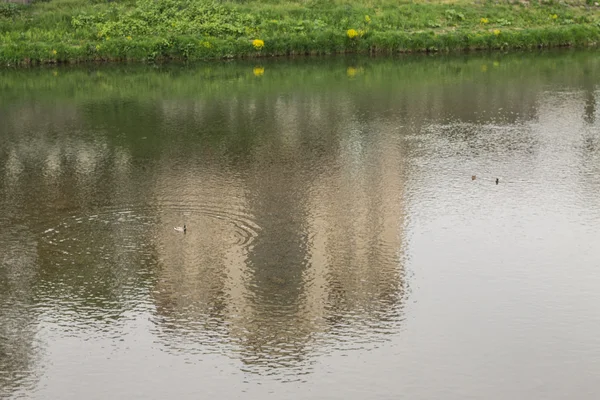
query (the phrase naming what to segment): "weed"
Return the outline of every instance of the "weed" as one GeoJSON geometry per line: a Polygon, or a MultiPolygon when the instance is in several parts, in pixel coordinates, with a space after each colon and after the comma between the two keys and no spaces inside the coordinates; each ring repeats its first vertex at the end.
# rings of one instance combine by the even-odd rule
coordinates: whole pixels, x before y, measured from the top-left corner
{"type": "Polygon", "coordinates": [[[300,54],[325,54],[345,52],[393,52],[525,48],[571,45],[584,46],[597,43],[600,35],[600,8],[581,8],[585,0],[567,4],[552,0],[531,3],[526,7],[505,2],[472,3],[460,0],[451,4],[420,1],[398,3],[393,0],[347,2],[340,0],[128,0],[39,0],[28,6],[0,2],[0,64],[30,63],[75,62],[90,60],[151,60],[173,59],[194,60],[198,59],[300,54]]]}

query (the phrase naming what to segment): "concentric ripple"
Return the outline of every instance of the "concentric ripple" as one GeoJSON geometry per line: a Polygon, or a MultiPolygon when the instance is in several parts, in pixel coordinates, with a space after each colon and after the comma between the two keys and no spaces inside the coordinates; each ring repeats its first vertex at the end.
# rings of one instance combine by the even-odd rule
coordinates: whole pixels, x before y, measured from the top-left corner
{"type": "Polygon", "coordinates": [[[249,247],[256,238],[261,229],[257,222],[254,220],[254,216],[247,212],[243,205],[233,205],[228,208],[224,207],[222,202],[216,200],[202,204],[190,202],[185,203],[181,202],[165,201],[161,202],[159,206],[161,214],[165,217],[175,217],[180,216],[184,223],[186,220],[197,221],[201,223],[199,226],[201,228],[208,223],[216,224],[223,223],[232,229],[233,234],[232,243],[243,247],[249,247]],[[201,221],[205,217],[214,221],[201,221]]]}
{"type": "Polygon", "coordinates": [[[44,226],[40,233],[42,241],[55,253],[63,255],[63,261],[73,256],[97,259],[106,259],[116,251],[127,253],[143,253],[160,243],[160,238],[175,234],[173,226],[187,225],[188,233],[209,232],[218,233],[223,245],[249,248],[261,229],[249,214],[240,209],[228,210],[216,204],[186,204],[171,202],[153,206],[135,206],[107,207],[84,214],[67,215],[44,226]]]}

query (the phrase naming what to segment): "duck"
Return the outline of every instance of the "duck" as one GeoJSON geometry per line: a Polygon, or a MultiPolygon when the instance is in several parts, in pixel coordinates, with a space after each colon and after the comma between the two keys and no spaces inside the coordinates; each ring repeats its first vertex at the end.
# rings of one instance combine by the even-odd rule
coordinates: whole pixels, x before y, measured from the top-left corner
{"type": "Polygon", "coordinates": [[[497,186],[499,183],[499,178],[498,179],[497,177],[495,182],[497,186]]]}
{"type": "Polygon", "coordinates": [[[186,226],[184,223],[183,227],[175,227],[174,230],[178,232],[181,232],[185,234],[186,232],[186,226]]]}

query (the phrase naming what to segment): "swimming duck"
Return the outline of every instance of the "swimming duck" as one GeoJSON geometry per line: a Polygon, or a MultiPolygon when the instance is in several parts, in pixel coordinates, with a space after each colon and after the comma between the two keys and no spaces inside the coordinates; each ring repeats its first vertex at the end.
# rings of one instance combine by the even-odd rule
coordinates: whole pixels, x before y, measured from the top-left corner
{"type": "Polygon", "coordinates": [[[184,223],[183,227],[175,227],[174,229],[175,231],[180,232],[186,233],[186,226],[184,223]]]}
{"type": "Polygon", "coordinates": [[[499,182],[499,178],[498,179],[497,177],[495,182],[497,186],[499,182]]]}

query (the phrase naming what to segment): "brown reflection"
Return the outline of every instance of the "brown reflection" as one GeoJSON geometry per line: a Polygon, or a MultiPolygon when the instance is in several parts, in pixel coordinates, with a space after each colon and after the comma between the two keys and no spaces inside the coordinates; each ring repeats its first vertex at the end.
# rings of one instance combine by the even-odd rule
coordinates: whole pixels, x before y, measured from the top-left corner
{"type": "Polygon", "coordinates": [[[595,90],[594,86],[590,84],[584,88],[585,103],[584,110],[584,117],[585,121],[589,124],[594,124],[596,119],[597,103],[595,90]]]}
{"type": "Polygon", "coordinates": [[[0,243],[3,249],[0,253],[0,397],[8,397],[19,391],[30,390],[37,380],[36,368],[40,358],[39,347],[36,341],[36,334],[38,327],[38,318],[34,295],[36,242],[29,237],[29,233],[23,227],[11,229],[3,228],[0,232],[0,243]]]}
{"type": "Polygon", "coordinates": [[[404,188],[405,174],[403,161],[405,157],[401,137],[390,135],[385,126],[379,126],[375,123],[364,129],[361,135],[347,137],[344,146],[348,151],[344,156],[346,163],[320,182],[321,189],[314,192],[319,195],[312,199],[315,248],[321,249],[312,254],[325,266],[319,273],[326,282],[326,315],[333,324],[345,322],[335,320],[337,315],[352,314],[356,324],[368,324],[385,327],[385,321],[394,319],[402,298],[405,284],[402,264],[404,208],[404,188]],[[387,136],[385,142],[372,136],[387,136]],[[336,186],[338,190],[326,190],[336,186]]]}

